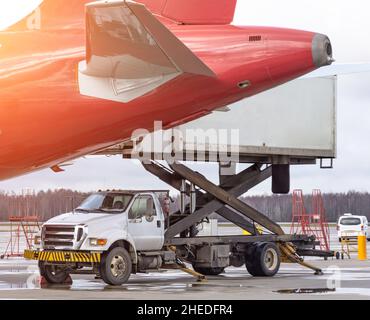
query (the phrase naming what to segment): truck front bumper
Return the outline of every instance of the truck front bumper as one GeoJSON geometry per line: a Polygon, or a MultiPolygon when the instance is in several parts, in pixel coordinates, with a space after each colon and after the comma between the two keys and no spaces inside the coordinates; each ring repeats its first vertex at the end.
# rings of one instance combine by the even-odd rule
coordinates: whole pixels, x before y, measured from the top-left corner
{"type": "Polygon", "coordinates": [[[24,250],[24,258],[30,260],[34,260],[52,262],[64,262],[69,263],[67,262],[76,263],[100,263],[101,259],[101,253],[85,252],[63,251],[51,251],[24,250]]]}

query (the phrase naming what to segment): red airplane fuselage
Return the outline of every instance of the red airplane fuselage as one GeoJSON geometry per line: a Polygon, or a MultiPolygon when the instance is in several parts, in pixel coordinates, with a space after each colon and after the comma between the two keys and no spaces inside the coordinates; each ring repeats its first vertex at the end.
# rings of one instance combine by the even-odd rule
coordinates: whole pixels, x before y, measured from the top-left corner
{"type": "Polygon", "coordinates": [[[39,30],[28,30],[16,27],[0,33],[0,181],[39,169],[52,166],[97,151],[128,139],[134,130],[141,128],[152,130],[155,121],[161,120],[166,128],[197,118],[214,110],[284,83],[329,63],[331,56],[330,42],[323,36],[311,32],[265,27],[241,27],[230,25],[180,25],[162,20],[170,31],[215,73],[216,77],[182,75],[146,94],[127,103],[122,103],[80,95],[78,79],[78,63],[85,59],[85,35],[83,0],[73,11],[73,15],[61,13],[53,26],[53,19],[39,30]],[[251,84],[247,87],[239,86],[244,80],[251,84]],[[328,45],[321,51],[325,40],[328,45]]]}

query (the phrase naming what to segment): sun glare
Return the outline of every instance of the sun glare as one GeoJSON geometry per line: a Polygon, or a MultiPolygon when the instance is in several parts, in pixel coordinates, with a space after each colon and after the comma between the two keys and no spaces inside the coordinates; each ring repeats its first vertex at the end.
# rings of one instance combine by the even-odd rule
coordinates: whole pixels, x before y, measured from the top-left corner
{"type": "Polygon", "coordinates": [[[3,30],[17,22],[23,18],[36,9],[43,0],[0,0],[0,30],[3,30]]]}

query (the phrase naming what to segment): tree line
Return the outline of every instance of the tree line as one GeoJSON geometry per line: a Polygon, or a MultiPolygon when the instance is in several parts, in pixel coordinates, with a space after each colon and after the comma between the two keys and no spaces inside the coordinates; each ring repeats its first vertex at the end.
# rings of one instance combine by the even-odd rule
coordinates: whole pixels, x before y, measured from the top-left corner
{"type": "MultiPolygon", "coordinates": [[[[324,193],[322,196],[326,218],[328,222],[336,222],[340,216],[345,213],[349,213],[366,216],[370,219],[370,194],[366,192],[360,192],[350,191],[346,193],[324,193]]],[[[242,198],[243,201],[262,212],[275,221],[280,222],[288,222],[292,221],[292,195],[285,195],[251,196],[242,198]]],[[[312,195],[304,195],[304,205],[307,213],[313,213],[313,209],[311,208],[312,200],[312,195]]]]}
{"type": "MultiPolygon", "coordinates": [[[[20,194],[0,192],[0,221],[7,221],[10,216],[33,215],[39,216],[40,221],[45,221],[57,215],[70,211],[77,206],[90,194],[71,190],[60,189],[58,190],[52,190],[36,192],[31,192],[20,194]]],[[[323,194],[323,202],[328,222],[336,222],[339,216],[345,213],[350,213],[367,216],[370,220],[370,194],[368,193],[351,191],[346,193],[327,193],[323,194]]],[[[240,199],[265,214],[274,221],[281,222],[290,222],[292,219],[292,194],[286,195],[266,195],[242,197],[240,199]]],[[[311,195],[304,195],[306,211],[311,213],[311,195]]],[[[173,197],[174,202],[171,205],[171,211],[176,211],[179,207],[179,197],[173,197]]]]}
{"type": "Polygon", "coordinates": [[[40,221],[45,221],[59,214],[71,211],[74,208],[86,198],[88,194],[76,191],[61,189],[56,190],[50,190],[37,192],[29,192],[20,194],[0,192],[0,221],[6,221],[13,216],[38,216],[40,221]]]}

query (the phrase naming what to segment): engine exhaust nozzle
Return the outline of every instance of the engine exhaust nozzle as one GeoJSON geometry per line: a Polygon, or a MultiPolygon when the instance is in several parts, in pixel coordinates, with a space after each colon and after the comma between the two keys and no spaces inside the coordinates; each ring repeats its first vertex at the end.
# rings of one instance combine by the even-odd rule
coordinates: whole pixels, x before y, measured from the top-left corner
{"type": "Polygon", "coordinates": [[[312,45],[312,49],[313,61],[316,67],[321,67],[325,66],[330,65],[335,61],[333,58],[333,52],[331,42],[329,38],[325,35],[321,34],[316,34],[313,38],[312,45]]]}

